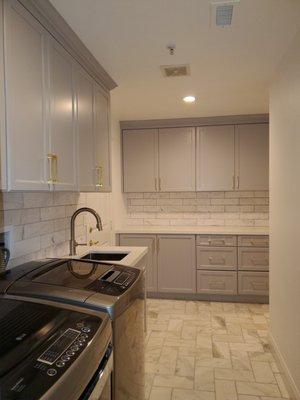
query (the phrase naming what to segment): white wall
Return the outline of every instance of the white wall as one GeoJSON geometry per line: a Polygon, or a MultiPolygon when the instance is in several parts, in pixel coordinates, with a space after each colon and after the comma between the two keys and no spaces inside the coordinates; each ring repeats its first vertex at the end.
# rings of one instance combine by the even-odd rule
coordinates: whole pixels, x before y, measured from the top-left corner
{"type": "Polygon", "coordinates": [[[270,93],[270,215],[270,227],[271,239],[270,258],[271,334],[293,381],[294,387],[300,397],[300,264],[299,251],[300,229],[300,30],[291,46],[283,58],[281,63],[275,74],[270,93]]]}
{"type": "Polygon", "coordinates": [[[119,227],[123,225],[126,214],[126,205],[124,197],[122,191],[122,168],[121,145],[121,139],[120,130],[119,119],[118,115],[114,112],[117,108],[115,105],[117,99],[118,93],[116,88],[111,94],[111,139],[112,161],[112,211],[113,227],[115,228],[119,227]]]}

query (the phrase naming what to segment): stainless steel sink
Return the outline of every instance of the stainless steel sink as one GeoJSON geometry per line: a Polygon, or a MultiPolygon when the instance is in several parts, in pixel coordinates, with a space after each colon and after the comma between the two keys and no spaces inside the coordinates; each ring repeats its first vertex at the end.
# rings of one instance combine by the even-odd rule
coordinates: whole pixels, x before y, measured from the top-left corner
{"type": "Polygon", "coordinates": [[[96,252],[91,252],[81,257],[81,259],[95,261],[120,261],[128,255],[130,253],[118,253],[112,252],[114,253],[96,252]]]}

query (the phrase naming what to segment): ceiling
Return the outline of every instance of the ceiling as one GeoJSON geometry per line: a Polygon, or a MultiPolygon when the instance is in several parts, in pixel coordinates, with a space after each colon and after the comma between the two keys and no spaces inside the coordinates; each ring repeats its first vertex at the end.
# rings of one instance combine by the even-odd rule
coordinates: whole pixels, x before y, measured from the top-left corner
{"type": "Polygon", "coordinates": [[[231,28],[218,28],[210,25],[210,0],[50,0],[53,4],[119,86],[112,93],[112,110],[121,120],[130,119],[169,118],[238,114],[263,113],[268,111],[268,87],[273,72],[293,37],[300,28],[300,0],[241,0],[236,7],[235,22],[231,28]],[[191,75],[186,77],[163,78],[159,65],[181,64],[190,63],[191,75]],[[182,103],[182,96],[194,94],[198,100],[193,104],[182,103]],[[175,54],[171,56],[165,47],[172,42],[176,44],[175,54]]]}

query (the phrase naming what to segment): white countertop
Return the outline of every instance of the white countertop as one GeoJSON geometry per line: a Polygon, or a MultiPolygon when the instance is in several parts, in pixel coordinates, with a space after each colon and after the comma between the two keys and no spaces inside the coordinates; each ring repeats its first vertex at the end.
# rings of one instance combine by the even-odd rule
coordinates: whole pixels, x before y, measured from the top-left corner
{"type": "Polygon", "coordinates": [[[135,247],[113,246],[78,246],[76,250],[77,250],[77,256],[69,256],[64,258],[78,259],[89,253],[93,252],[110,253],[128,253],[128,255],[124,257],[121,261],[105,261],[105,263],[110,263],[115,265],[119,265],[131,267],[135,267],[138,262],[146,255],[148,250],[147,247],[135,247]]]}
{"type": "Polygon", "coordinates": [[[184,226],[140,226],[134,227],[130,226],[121,228],[115,230],[115,233],[120,234],[185,234],[221,234],[244,235],[269,235],[269,229],[266,227],[240,227],[218,226],[202,226],[204,227],[196,226],[192,227],[184,226]]]}

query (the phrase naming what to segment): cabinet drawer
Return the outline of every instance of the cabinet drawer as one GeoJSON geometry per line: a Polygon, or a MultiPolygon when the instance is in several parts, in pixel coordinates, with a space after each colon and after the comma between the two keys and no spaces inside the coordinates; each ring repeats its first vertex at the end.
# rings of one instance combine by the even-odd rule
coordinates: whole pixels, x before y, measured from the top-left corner
{"type": "Polygon", "coordinates": [[[269,236],[265,235],[253,236],[255,235],[246,235],[248,236],[243,235],[238,237],[238,246],[257,247],[268,247],[269,245],[269,236]]]}
{"type": "Polygon", "coordinates": [[[237,294],[237,272],[219,271],[203,271],[197,270],[197,293],[218,294],[224,294],[233,295],[237,294]]]}
{"type": "Polygon", "coordinates": [[[212,270],[237,270],[237,249],[234,247],[213,247],[213,248],[202,246],[197,246],[197,269],[212,270]]]}
{"type": "Polygon", "coordinates": [[[268,271],[269,267],[269,249],[263,248],[259,248],[240,247],[238,250],[238,266],[239,270],[258,271],[268,271]]]}
{"type": "Polygon", "coordinates": [[[269,295],[269,272],[238,272],[238,290],[239,294],[254,295],[269,295]]]}
{"type": "Polygon", "coordinates": [[[237,237],[234,235],[197,235],[196,244],[200,246],[236,246],[237,244],[237,237]]]}

